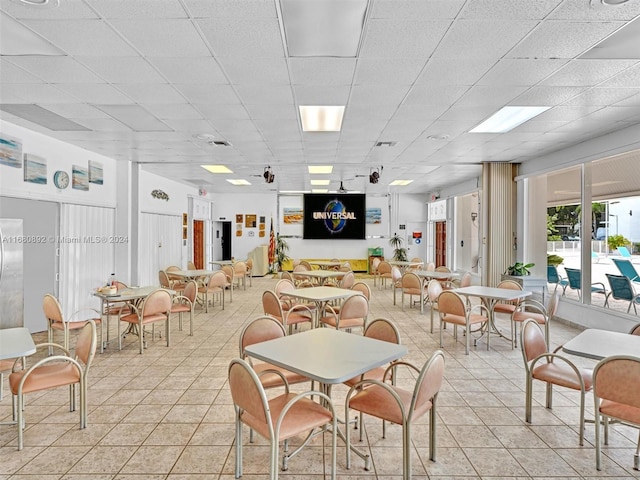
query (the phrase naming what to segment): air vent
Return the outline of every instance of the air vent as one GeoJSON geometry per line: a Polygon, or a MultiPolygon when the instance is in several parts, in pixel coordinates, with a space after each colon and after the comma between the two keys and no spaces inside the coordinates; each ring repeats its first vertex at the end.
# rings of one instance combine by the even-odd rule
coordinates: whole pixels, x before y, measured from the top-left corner
{"type": "Polygon", "coordinates": [[[376,142],[375,146],[378,147],[391,147],[395,146],[397,142],[393,141],[379,141],[381,142],[376,142]]]}
{"type": "Polygon", "coordinates": [[[212,146],[223,147],[227,147],[231,146],[231,143],[226,141],[218,140],[220,141],[211,141],[207,143],[212,146]]]}

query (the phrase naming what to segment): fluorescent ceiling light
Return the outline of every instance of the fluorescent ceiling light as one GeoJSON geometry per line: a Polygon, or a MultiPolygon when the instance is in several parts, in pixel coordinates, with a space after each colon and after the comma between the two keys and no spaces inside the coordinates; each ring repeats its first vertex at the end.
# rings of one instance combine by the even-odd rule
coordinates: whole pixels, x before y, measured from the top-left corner
{"type": "Polygon", "coordinates": [[[301,105],[299,108],[303,131],[308,132],[336,132],[341,130],[345,106],[307,106],[301,105]]]}
{"type": "Polygon", "coordinates": [[[361,39],[368,4],[368,0],[280,0],[281,21],[285,36],[287,52],[290,57],[356,57],[361,39]]]}
{"type": "Polygon", "coordinates": [[[232,173],[234,172],[224,165],[201,165],[201,167],[212,173],[232,173]]]}
{"type": "Polygon", "coordinates": [[[312,189],[312,193],[328,193],[328,189],[312,189]]]}
{"type": "Polygon", "coordinates": [[[309,174],[331,174],[332,172],[333,166],[331,165],[326,166],[318,165],[312,166],[314,165],[310,165],[309,167],[308,165],[308,170],[309,174]]]}
{"type": "Polygon", "coordinates": [[[227,179],[225,180],[233,185],[240,186],[244,186],[251,185],[251,183],[246,180],[242,179],[227,179]]]}
{"type": "Polygon", "coordinates": [[[415,180],[394,180],[388,185],[393,186],[405,186],[413,182],[415,180]]]}
{"type": "Polygon", "coordinates": [[[491,116],[470,131],[470,133],[505,133],[509,131],[551,108],[550,106],[506,106],[499,110],[491,116]]]}
{"type": "Polygon", "coordinates": [[[310,180],[310,184],[316,186],[330,185],[330,180],[310,180]]]}

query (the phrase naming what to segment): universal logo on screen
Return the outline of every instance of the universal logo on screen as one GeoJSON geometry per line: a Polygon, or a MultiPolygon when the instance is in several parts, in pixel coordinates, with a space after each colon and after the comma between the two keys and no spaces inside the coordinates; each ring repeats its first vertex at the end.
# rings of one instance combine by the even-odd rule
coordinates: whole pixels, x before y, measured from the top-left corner
{"type": "Polygon", "coordinates": [[[341,232],[345,227],[348,220],[355,220],[356,218],[355,212],[347,211],[343,203],[338,200],[332,200],[324,207],[324,211],[313,211],[313,220],[322,220],[327,230],[333,234],[341,232]]]}

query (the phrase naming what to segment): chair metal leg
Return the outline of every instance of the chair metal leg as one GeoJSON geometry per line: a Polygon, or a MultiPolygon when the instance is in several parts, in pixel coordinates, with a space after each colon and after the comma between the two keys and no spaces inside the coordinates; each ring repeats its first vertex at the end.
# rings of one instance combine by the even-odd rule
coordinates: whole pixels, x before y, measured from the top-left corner
{"type": "Polygon", "coordinates": [[[581,391],[580,408],[580,422],[579,429],[580,427],[579,440],[579,445],[582,446],[584,445],[585,413],[584,414],[585,400],[585,391],[583,390],[581,391]]]}
{"type": "Polygon", "coordinates": [[[532,415],[532,387],[533,379],[531,373],[527,371],[526,381],[525,404],[525,420],[527,423],[531,423],[532,415]]]}
{"type": "Polygon", "coordinates": [[[239,418],[239,413],[236,409],[236,420],[235,424],[236,430],[236,439],[235,441],[236,445],[235,474],[235,478],[240,478],[242,475],[242,425],[239,418]]]}
{"type": "Polygon", "coordinates": [[[410,424],[405,420],[402,427],[403,429],[403,480],[411,480],[411,447],[410,428],[410,424]]]}

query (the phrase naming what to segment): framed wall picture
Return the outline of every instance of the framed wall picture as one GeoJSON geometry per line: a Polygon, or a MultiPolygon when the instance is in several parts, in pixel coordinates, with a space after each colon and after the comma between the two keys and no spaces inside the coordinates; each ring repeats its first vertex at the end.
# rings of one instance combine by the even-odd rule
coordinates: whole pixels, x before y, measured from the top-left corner
{"type": "Polygon", "coordinates": [[[89,191],[89,182],[88,169],[86,168],[74,165],[72,167],[72,188],[78,190],[85,191],[89,191]]]}
{"type": "Polygon", "coordinates": [[[24,181],[27,182],[39,184],[47,184],[47,162],[44,158],[31,154],[24,154],[24,181]]]}
{"type": "Polygon", "coordinates": [[[188,236],[188,228],[187,226],[183,226],[182,231],[182,236],[183,240],[187,240],[188,236]]]}
{"type": "Polygon", "coordinates": [[[183,213],[182,216],[182,222],[183,226],[187,226],[188,224],[188,215],[187,213],[183,213]]]}
{"type": "Polygon", "coordinates": [[[245,215],[245,227],[248,228],[256,228],[257,226],[257,215],[253,214],[249,214],[245,215]]]}
{"type": "Polygon", "coordinates": [[[243,223],[244,216],[242,215],[244,214],[236,214],[236,223],[243,223]]]}
{"type": "Polygon", "coordinates": [[[0,164],[18,168],[22,168],[22,143],[19,139],[0,133],[0,164]]]}
{"type": "Polygon", "coordinates": [[[90,160],[89,160],[88,164],[89,178],[89,183],[103,185],[104,181],[103,176],[103,167],[102,163],[90,160]]]}

